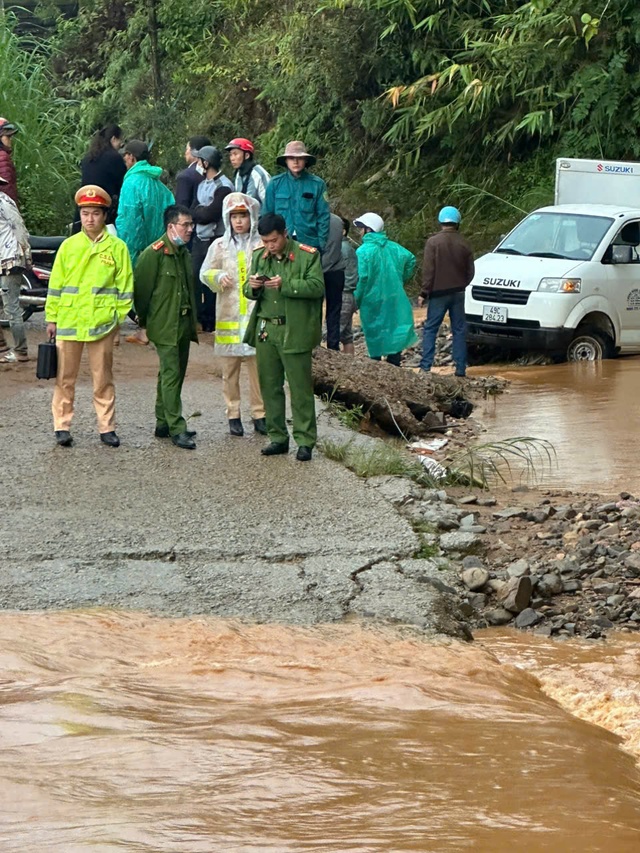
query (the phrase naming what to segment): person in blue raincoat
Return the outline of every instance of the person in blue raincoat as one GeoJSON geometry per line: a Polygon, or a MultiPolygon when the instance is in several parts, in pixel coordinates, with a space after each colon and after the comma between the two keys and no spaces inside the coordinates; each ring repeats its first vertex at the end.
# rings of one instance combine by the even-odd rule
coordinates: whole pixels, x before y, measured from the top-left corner
{"type": "Polygon", "coordinates": [[[370,359],[379,360],[384,356],[390,364],[400,366],[402,351],[417,342],[414,324],[412,307],[404,288],[413,275],[416,267],[416,258],[410,251],[389,239],[384,230],[384,221],[378,214],[367,212],[354,221],[354,225],[360,232],[363,242],[356,252],[358,267],[358,282],[354,295],[357,307],[360,312],[361,323],[370,359]]]}
{"type": "Polygon", "coordinates": [[[302,244],[314,247],[323,253],[329,237],[330,215],[326,183],[308,170],[316,164],[316,157],[308,153],[303,142],[295,140],[287,143],[283,154],[276,158],[278,165],[285,167],[287,171],[272,178],[266,189],[265,198],[261,208],[261,215],[272,213],[281,215],[285,220],[288,236],[302,244]]]}

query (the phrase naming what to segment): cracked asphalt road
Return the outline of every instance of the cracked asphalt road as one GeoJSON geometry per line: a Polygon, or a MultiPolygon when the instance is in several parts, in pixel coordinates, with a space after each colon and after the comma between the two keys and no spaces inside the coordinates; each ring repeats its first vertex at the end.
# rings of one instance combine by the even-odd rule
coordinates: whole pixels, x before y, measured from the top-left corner
{"type": "MultiPolygon", "coordinates": [[[[409,558],[419,544],[408,522],[378,493],[341,466],[315,453],[312,463],[300,464],[293,457],[260,457],[264,439],[251,434],[242,439],[229,437],[217,367],[209,344],[195,348],[184,389],[184,413],[201,412],[189,425],[198,430],[196,452],[185,451],[153,436],[156,357],[152,349],[123,344],[116,353],[117,420],[122,446],[114,450],[98,443],[87,372],[82,370],[77,389],[73,449],[54,445],[50,411],[52,384],[35,379],[35,362],[0,371],[0,442],[3,449],[3,504],[0,527],[3,558],[0,576],[0,608],[21,610],[102,607],[128,608],[170,615],[212,614],[253,620],[306,624],[340,621],[351,614],[414,624],[425,630],[458,634],[450,625],[438,590],[403,571],[401,561],[409,558]]],[[[43,332],[30,328],[31,354],[43,332]]]]}

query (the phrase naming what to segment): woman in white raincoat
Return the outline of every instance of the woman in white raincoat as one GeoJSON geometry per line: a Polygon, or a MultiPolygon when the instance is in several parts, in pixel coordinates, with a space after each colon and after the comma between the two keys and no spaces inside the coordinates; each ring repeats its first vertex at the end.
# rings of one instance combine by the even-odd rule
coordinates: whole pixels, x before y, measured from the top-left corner
{"type": "Polygon", "coordinates": [[[242,342],[255,302],[244,297],[243,288],[250,271],[253,251],[263,245],[257,231],[260,204],[256,200],[242,193],[234,192],[225,197],[223,204],[224,235],[212,242],[200,272],[201,281],[217,294],[215,340],[215,354],[223,357],[223,389],[230,434],[241,437],[244,433],[241,417],[240,384],[240,371],[242,362],[246,364],[249,382],[251,412],[255,431],[266,436],[265,410],[260,391],[254,348],[242,342]]]}

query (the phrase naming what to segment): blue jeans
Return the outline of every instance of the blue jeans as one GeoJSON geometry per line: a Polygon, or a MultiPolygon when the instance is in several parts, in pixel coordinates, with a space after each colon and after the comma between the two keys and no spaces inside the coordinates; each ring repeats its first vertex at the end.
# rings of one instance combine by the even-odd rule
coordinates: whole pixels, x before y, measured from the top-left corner
{"type": "Polygon", "coordinates": [[[465,304],[465,291],[458,291],[450,294],[445,293],[431,296],[428,301],[427,317],[423,329],[423,347],[420,368],[426,370],[430,370],[433,364],[437,333],[448,310],[453,337],[452,355],[456,366],[456,373],[465,374],[467,362],[465,304]]]}

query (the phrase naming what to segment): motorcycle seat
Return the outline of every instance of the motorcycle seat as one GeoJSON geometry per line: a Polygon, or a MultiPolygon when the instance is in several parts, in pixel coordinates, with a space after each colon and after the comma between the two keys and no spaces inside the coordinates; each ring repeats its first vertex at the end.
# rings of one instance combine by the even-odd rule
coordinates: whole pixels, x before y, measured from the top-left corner
{"type": "Polygon", "coordinates": [[[67,237],[61,236],[42,237],[36,236],[29,236],[29,242],[32,250],[57,250],[67,237]]]}

